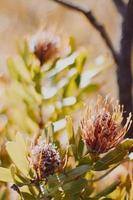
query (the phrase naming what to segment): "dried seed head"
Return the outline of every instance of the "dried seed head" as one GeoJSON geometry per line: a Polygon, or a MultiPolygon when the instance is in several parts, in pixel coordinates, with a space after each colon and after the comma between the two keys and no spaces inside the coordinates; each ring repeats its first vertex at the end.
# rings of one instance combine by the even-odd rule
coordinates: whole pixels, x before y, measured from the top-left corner
{"type": "Polygon", "coordinates": [[[29,45],[30,49],[36,56],[39,60],[41,64],[42,66],[42,64],[50,59],[51,59],[57,56],[59,47],[60,45],[60,38],[54,35],[50,32],[46,31],[42,32],[38,32],[37,34],[33,35],[31,39],[30,40],[29,45]]]}
{"type": "Polygon", "coordinates": [[[49,143],[50,144],[43,143],[41,144],[36,145],[32,148],[31,155],[31,161],[34,168],[40,180],[45,179],[50,175],[52,175],[56,172],[57,172],[60,166],[61,162],[60,158],[59,153],[56,149],[56,148],[53,144],[49,143]]]}
{"type": "Polygon", "coordinates": [[[91,152],[102,153],[104,153],[114,147],[122,141],[125,135],[129,129],[131,125],[131,112],[124,127],[120,126],[123,119],[123,106],[119,106],[118,102],[112,102],[112,100],[104,99],[100,96],[97,101],[96,105],[91,107],[87,107],[83,118],[80,124],[82,137],[88,148],[91,152]]]}

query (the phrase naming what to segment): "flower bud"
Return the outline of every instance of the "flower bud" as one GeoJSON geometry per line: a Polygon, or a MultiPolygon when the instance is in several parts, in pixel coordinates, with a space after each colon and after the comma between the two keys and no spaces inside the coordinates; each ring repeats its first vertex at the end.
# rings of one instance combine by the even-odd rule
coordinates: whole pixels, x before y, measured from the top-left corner
{"type": "Polygon", "coordinates": [[[95,106],[89,107],[86,108],[85,113],[80,125],[81,129],[81,133],[82,137],[88,148],[90,152],[100,153],[104,153],[108,151],[112,148],[119,144],[123,139],[125,135],[129,129],[131,124],[131,112],[124,127],[122,127],[121,123],[123,119],[123,106],[120,106],[117,101],[115,104],[107,99],[108,98],[104,99],[101,97],[99,97],[97,102],[95,106]]]}
{"type": "Polygon", "coordinates": [[[49,143],[50,144],[43,143],[42,144],[38,144],[33,147],[31,153],[31,161],[34,168],[36,172],[39,179],[39,180],[46,179],[47,179],[49,175],[53,175],[56,171],[57,172],[60,166],[61,162],[60,158],[59,153],[56,149],[56,148],[53,144],[49,143]]]}
{"type": "Polygon", "coordinates": [[[58,50],[60,45],[60,38],[54,35],[50,32],[45,31],[43,32],[39,32],[31,37],[31,39],[29,43],[30,50],[34,53],[39,60],[41,65],[43,65],[43,63],[53,58],[58,54],[58,50]]]}

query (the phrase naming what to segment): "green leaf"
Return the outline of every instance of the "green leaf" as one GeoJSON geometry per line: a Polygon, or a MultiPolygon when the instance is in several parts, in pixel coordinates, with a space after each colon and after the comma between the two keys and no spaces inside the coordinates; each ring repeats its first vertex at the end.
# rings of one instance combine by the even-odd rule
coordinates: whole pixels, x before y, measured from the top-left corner
{"type": "Polygon", "coordinates": [[[130,195],[130,191],[132,186],[132,181],[130,175],[128,174],[125,181],[124,186],[125,184],[126,191],[128,194],[129,195],[130,195]]]}
{"type": "Polygon", "coordinates": [[[28,83],[32,82],[31,81],[31,78],[30,74],[25,65],[24,60],[23,62],[22,58],[18,57],[14,60],[11,58],[8,59],[7,62],[8,67],[9,71],[14,78],[18,80],[24,81],[28,83]]]}
{"type": "Polygon", "coordinates": [[[56,186],[50,189],[49,191],[49,195],[50,195],[54,196],[55,194],[55,193],[59,192],[59,188],[61,188],[61,191],[62,189],[64,193],[69,196],[70,200],[71,198],[71,196],[75,195],[80,193],[82,189],[86,186],[87,182],[85,179],[81,178],[78,179],[73,181],[71,181],[68,183],[64,184],[60,187],[61,186],[56,186]]]}
{"type": "Polygon", "coordinates": [[[10,169],[12,176],[13,179],[15,184],[19,187],[21,187],[28,183],[30,184],[30,181],[26,178],[22,176],[18,170],[17,170],[15,165],[13,163],[10,168],[10,169]]]}
{"type": "Polygon", "coordinates": [[[79,88],[80,84],[82,71],[84,67],[83,67],[87,57],[87,53],[88,52],[84,51],[80,53],[76,60],[76,64],[77,74],[75,75],[75,79],[73,80],[76,84],[77,88],[79,88]]]}
{"type": "Polygon", "coordinates": [[[84,144],[81,134],[80,126],[77,131],[76,138],[76,142],[78,154],[79,159],[82,159],[83,154],[85,145],[84,144]]]}
{"type": "Polygon", "coordinates": [[[79,55],[76,60],[76,67],[79,75],[81,72],[82,72],[84,64],[86,60],[87,56],[87,52],[86,51],[82,51],[79,55]]]}
{"type": "Polygon", "coordinates": [[[76,95],[75,92],[77,93],[77,90],[78,88],[77,89],[78,81],[80,82],[81,81],[77,79],[77,83],[76,80],[77,76],[78,78],[78,74],[76,74],[70,78],[68,83],[65,87],[63,93],[63,97],[68,97],[73,95],[74,97],[76,95]]]}
{"type": "Polygon", "coordinates": [[[0,168],[0,181],[5,182],[14,183],[10,169],[5,168],[1,167],[0,168]]]}
{"type": "Polygon", "coordinates": [[[47,127],[46,127],[44,131],[45,131],[46,138],[47,138],[49,142],[53,143],[53,137],[54,131],[54,127],[53,123],[49,123],[47,127]]]}
{"type": "Polygon", "coordinates": [[[84,96],[90,93],[97,91],[99,89],[99,85],[97,84],[90,84],[85,87],[81,88],[77,96],[77,99],[80,100],[82,96],[83,99],[83,95],[84,96]]]}
{"type": "Polygon", "coordinates": [[[80,179],[82,178],[75,180],[64,185],[63,188],[64,192],[70,194],[68,195],[72,195],[79,194],[83,188],[84,188],[87,183],[88,182],[84,179],[80,179]]]}
{"type": "Polygon", "coordinates": [[[14,62],[12,58],[9,58],[7,61],[8,70],[10,74],[15,80],[19,80],[19,74],[18,74],[16,69],[14,65],[14,62]]]}
{"type": "Polygon", "coordinates": [[[6,148],[8,153],[10,157],[18,169],[27,177],[29,173],[29,161],[28,163],[26,148],[25,143],[21,135],[22,134],[17,134],[15,140],[16,138],[16,141],[8,142],[7,141],[6,148]]]}
{"type": "Polygon", "coordinates": [[[76,53],[71,54],[70,56],[63,59],[58,60],[55,66],[55,68],[48,72],[47,77],[50,78],[56,75],[71,65],[74,64],[76,57],[77,59],[78,54],[76,53]]]}
{"type": "Polygon", "coordinates": [[[107,169],[113,165],[114,164],[116,164],[120,162],[124,159],[126,155],[128,155],[129,150],[133,147],[133,139],[127,139],[125,140],[114,149],[108,152],[104,157],[97,161],[95,165],[94,166],[93,170],[98,171],[107,169]]]}
{"type": "Polygon", "coordinates": [[[79,165],[88,164],[93,164],[93,162],[90,155],[88,154],[86,155],[79,160],[79,165]]]}
{"type": "Polygon", "coordinates": [[[26,154],[26,145],[24,140],[21,134],[19,133],[17,133],[15,139],[18,144],[19,144],[19,148],[22,149],[26,154]]]}
{"type": "MultiPolygon", "coordinates": [[[[80,176],[84,175],[86,173],[91,169],[91,165],[88,164],[86,165],[79,166],[69,171],[64,173],[64,174],[59,175],[59,179],[62,183],[63,180],[65,184],[66,183],[75,179],[80,176]]],[[[50,176],[48,180],[51,185],[53,183],[58,179],[54,176],[51,177],[50,176]]]]}
{"type": "Polygon", "coordinates": [[[35,89],[31,84],[29,87],[24,87],[25,90],[28,94],[29,92],[29,94],[33,99],[34,100],[39,104],[40,104],[42,99],[41,96],[35,89]]]}
{"type": "Polygon", "coordinates": [[[27,68],[28,65],[28,62],[31,52],[29,52],[29,48],[28,43],[25,39],[22,44],[18,41],[17,42],[17,49],[19,54],[23,59],[27,68]]]}
{"type": "Polygon", "coordinates": [[[71,52],[73,52],[75,49],[75,39],[71,36],[69,39],[69,44],[71,48],[71,52]]]}
{"type": "Polygon", "coordinates": [[[36,200],[38,199],[33,196],[33,195],[26,192],[21,192],[22,195],[25,200],[36,200]]]}
{"type": "Polygon", "coordinates": [[[66,116],[66,121],[67,123],[66,124],[67,134],[69,142],[69,144],[75,144],[75,138],[74,134],[73,125],[72,118],[70,116],[66,116]]]}
{"type": "Polygon", "coordinates": [[[14,82],[11,86],[10,88],[7,88],[8,93],[9,92],[11,92],[12,91],[14,95],[15,95],[19,96],[18,95],[26,102],[30,104],[34,104],[33,105],[36,103],[40,104],[42,99],[40,94],[38,94],[33,86],[34,85],[28,85],[22,84],[18,81],[14,81],[14,82]],[[8,89],[12,89],[11,91],[8,91],[9,90],[8,89]]]}
{"type": "Polygon", "coordinates": [[[38,200],[41,198],[37,198],[38,194],[39,194],[35,187],[31,185],[27,186],[28,185],[24,185],[24,186],[20,188],[21,195],[23,198],[21,199],[28,200],[38,200]]]}
{"type": "Polygon", "coordinates": [[[109,194],[113,192],[116,188],[118,185],[119,187],[120,181],[117,181],[113,183],[107,187],[102,191],[97,194],[94,198],[94,199],[98,200],[102,197],[104,197],[109,194]]]}
{"type": "Polygon", "coordinates": [[[81,165],[83,166],[76,167],[76,168],[71,170],[66,173],[66,177],[65,175],[61,175],[60,179],[62,180],[63,179],[64,180],[65,178],[65,182],[68,182],[76,178],[77,177],[82,175],[87,172],[90,168],[90,166],[88,165],[81,165]]]}
{"type": "Polygon", "coordinates": [[[73,155],[72,155],[75,159],[76,161],[78,159],[77,148],[75,140],[76,142],[76,140],[74,132],[73,124],[72,120],[70,116],[66,116],[66,120],[67,124],[66,122],[67,133],[69,144],[69,152],[71,155],[71,151],[73,155]]]}
{"type": "Polygon", "coordinates": [[[26,92],[27,88],[23,83],[22,85],[19,81],[15,81],[10,85],[11,86],[7,88],[7,95],[10,96],[11,96],[11,100],[9,101],[12,101],[14,96],[15,99],[15,97],[17,98],[19,97],[23,99],[21,100],[25,100],[25,101],[30,103],[34,103],[33,99],[29,93],[27,90],[26,92]]]}

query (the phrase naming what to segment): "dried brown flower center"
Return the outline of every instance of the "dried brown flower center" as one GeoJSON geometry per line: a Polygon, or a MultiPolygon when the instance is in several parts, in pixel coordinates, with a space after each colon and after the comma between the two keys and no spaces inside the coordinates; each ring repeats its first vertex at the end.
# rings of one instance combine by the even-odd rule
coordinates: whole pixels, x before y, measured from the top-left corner
{"type": "Polygon", "coordinates": [[[97,136],[100,134],[104,135],[103,136],[107,137],[113,133],[114,134],[115,134],[114,132],[116,128],[116,123],[113,121],[110,113],[102,113],[104,114],[100,114],[97,116],[96,117],[94,121],[94,126],[95,128],[94,135],[97,136]]]}
{"type": "Polygon", "coordinates": [[[38,176],[40,180],[46,178],[46,180],[49,175],[53,175],[58,169],[61,163],[60,157],[58,152],[54,146],[50,143],[51,144],[44,144],[44,146],[41,146],[37,145],[33,148],[32,153],[32,163],[35,170],[36,171],[38,176]]]}
{"type": "Polygon", "coordinates": [[[35,52],[35,54],[38,58],[40,60],[41,64],[44,64],[42,63],[50,59],[57,51],[56,45],[51,43],[39,42],[35,47],[34,54],[35,52]]]}

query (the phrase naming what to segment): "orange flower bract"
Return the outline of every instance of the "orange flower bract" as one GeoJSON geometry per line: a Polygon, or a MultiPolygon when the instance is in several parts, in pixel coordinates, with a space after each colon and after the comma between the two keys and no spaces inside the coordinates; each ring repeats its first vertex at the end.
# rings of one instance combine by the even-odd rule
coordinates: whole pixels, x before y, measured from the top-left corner
{"type": "Polygon", "coordinates": [[[121,124],[121,123],[123,119],[123,106],[120,106],[117,101],[115,103],[110,100],[106,98],[104,99],[100,96],[97,101],[96,105],[94,106],[87,107],[84,114],[83,119],[82,119],[80,124],[81,132],[82,137],[88,148],[90,152],[100,153],[104,153],[114,147],[122,141],[125,135],[129,129],[132,121],[131,120],[131,113],[130,113],[126,123],[123,128],[121,124]]]}

